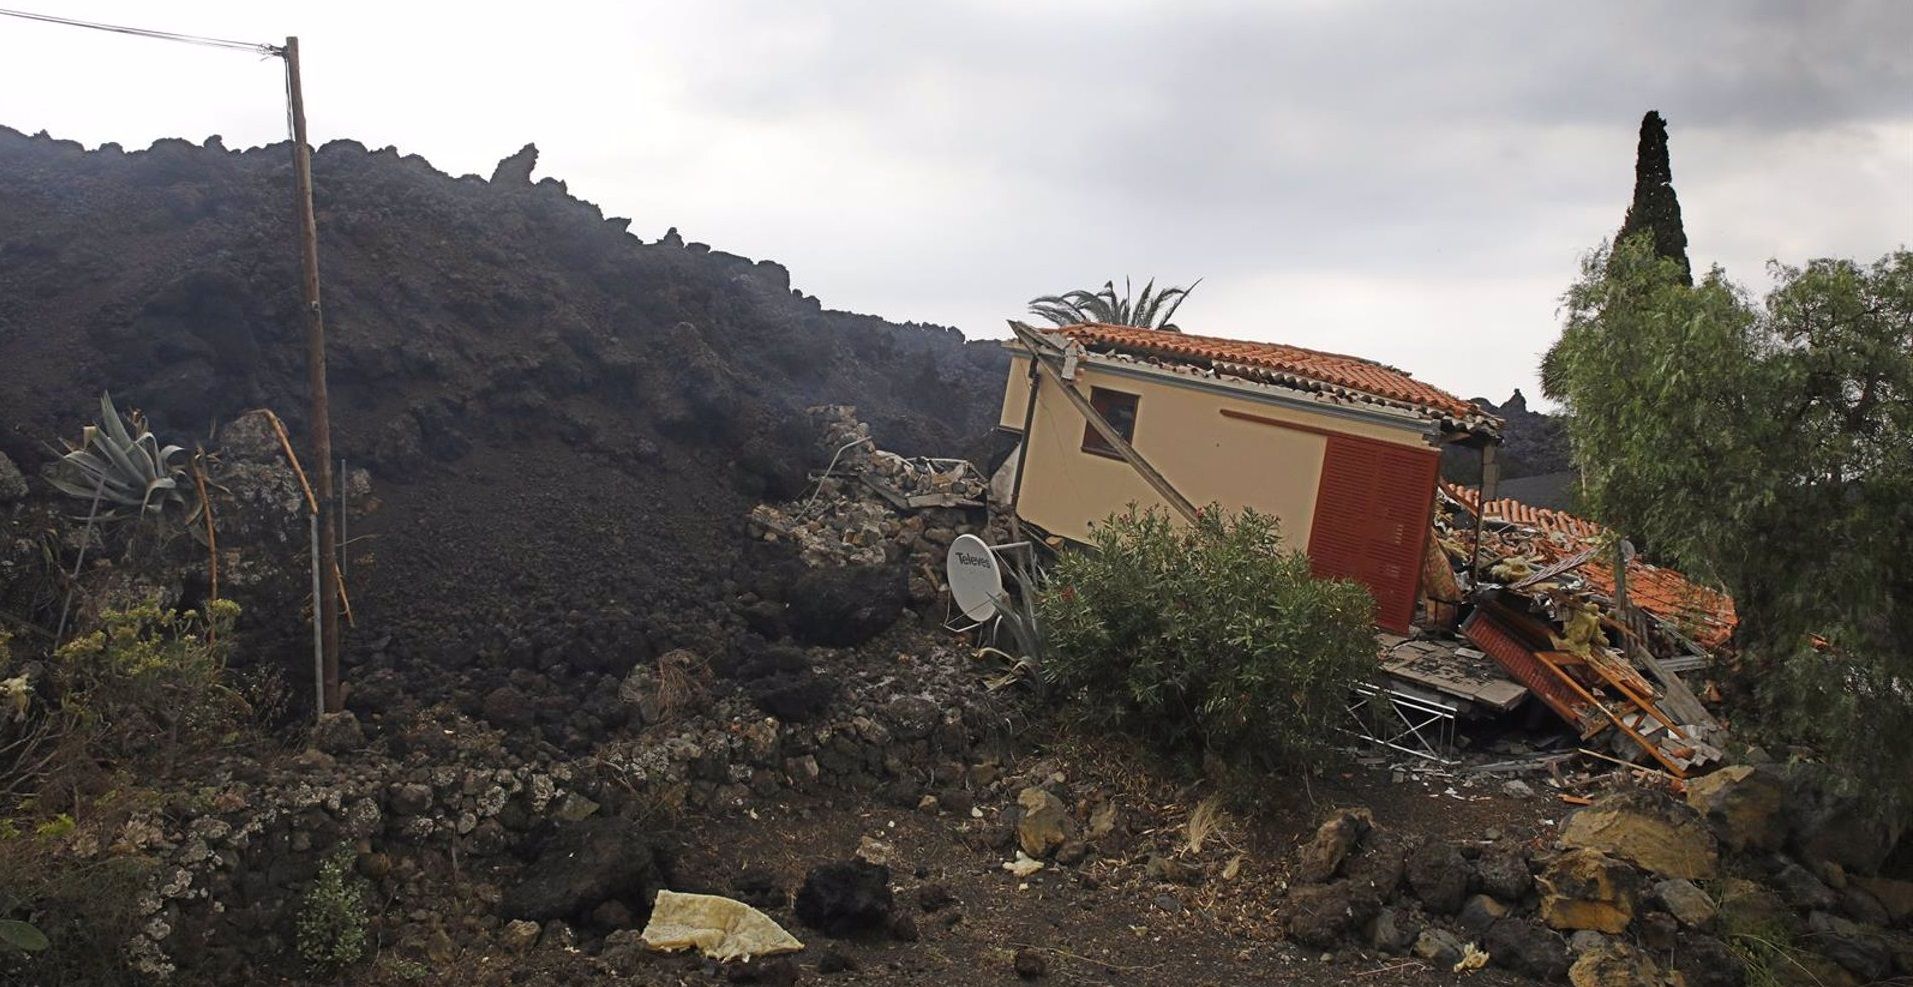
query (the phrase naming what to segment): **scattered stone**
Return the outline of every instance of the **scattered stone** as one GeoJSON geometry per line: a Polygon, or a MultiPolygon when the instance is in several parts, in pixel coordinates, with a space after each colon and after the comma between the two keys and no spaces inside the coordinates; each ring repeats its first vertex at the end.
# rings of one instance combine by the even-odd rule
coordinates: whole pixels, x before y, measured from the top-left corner
{"type": "Polygon", "coordinates": [[[1451,933],[1437,928],[1427,928],[1420,933],[1412,948],[1413,954],[1441,970],[1451,969],[1460,962],[1465,952],[1465,945],[1451,933]]]}
{"type": "Polygon", "coordinates": [[[1464,935],[1478,939],[1498,920],[1506,916],[1509,911],[1508,907],[1486,894],[1477,894],[1470,897],[1462,907],[1455,923],[1464,935]]]}
{"type": "Polygon", "coordinates": [[[937,796],[930,794],[925,794],[919,800],[917,806],[918,811],[930,815],[937,815],[941,809],[941,803],[937,796]]]}
{"type": "Polygon", "coordinates": [[[1838,893],[1839,901],[1838,909],[1842,915],[1864,925],[1886,926],[1892,923],[1892,917],[1877,899],[1857,885],[1850,885],[1838,893]]]}
{"type": "Polygon", "coordinates": [[[892,938],[901,942],[917,942],[920,938],[920,932],[914,920],[907,913],[897,912],[892,917],[889,930],[892,938]]]}
{"type": "Polygon", "coordinates": [[[1747,978],[1744,966],[1739,956],[1723,942],[1711,936],[1691,934],[1683,937],[1673,954],[1671,962],[1686,987],[1744,987],[1747,978]]]}
{"type": "Polygon", "coordinates": [[[1841,790],[1823,766],[1803,764],[1788,768],[1784,803],[1791,846],[1798,858],[1813,863],[1830,861],[1841,865],[1850,875],[1876,874],[1904,833],[1906,823],[1902,817],[1883,813],[1866,805],[1858,793],[1841,790]]]}
{"type": "Polygon", "coordinates": [[[1025,979],[1038,979],[1047,975],[1049,967],[1048,959],[1038,950],[1026,947],[1018,949],[1014,955],[1013,967],[1018,977],[1025,979]]]}
{"type": "Polygon", "coordinates": [[[428,814],[432,808],[433,794],[431,787],[424,784],[410,783],[394,786],[390,795],[390,805],[394,814],[405,816],[423,816],[428,814]]]}
{"type": "Polygon", "coordinates": [[[870,864],[882,866],[888,866],[891,862],[891,858],[894,852],[890,845],[866,835],[860,838],[858,848],[855,855],[858,859],[870,864]]]}
{"type": "Polygon", "coordinates": [[[525,920],[513,920],[504,926],[500,941],[503,948],[512,954],[524,954],[536,945],[541,933],[541,928],[537,922],[525,920]]]}
{"type": "Polygon", "coordinates": [[[1773,885],[1787,902],[1800,910],[1822,910],[1834,908],[1839,898],[1807,869],[1792,861],[1782,859],[1770,878],[1773,885]]]}
{"type": "Polygon", "coordinates": [[[1895,879],[1883,877],[1855,877],[1854,881],[1856,885],[1870,895],[1883,907],[1894,923],[1906,923],[1913,918],[1913,881],[1895,879]]]}
{"type": "Polygon", "coordinates": [[[1583,953],[1568,971],[1569,980],[1576,987],[1662,987],[1664,979],[1660,968],[1648,954],[1623,942],[1609,941],[1600,948],[1583,953]]]}
{"type": "Polygon", "coordinates": [[[1287,926],[1291,936],[1301,943],[1318,948],[1332,948],[1347,934],[1366,925],[1379,911],[1379,902],[1369,896],[1352,893],[1349,881],[1341,880],[1330,884],[1296,886],[1289,892],[1287,926]]]}
{"type": "Polygon", "coordinates": [[[1607,936],[1597,931],[1591,930],[1577,930],[1568,937],[1568,947],[1571,955],[1578,956],[1586,952],[1603,947],[1610,940],[1607,936]]]}
{"type": "Polygon", "coordinates": [[[1406,855],[1406,876],[1410,886],[1430,912],[1437,914],[1453,914],[1462,907],[1470,882],[1470,870],[1467,861],[1453,845],[1440,841],[1431,841],[1406,855]]]}
{"type": "Polygon", "coordinates": [[[1073,824],[1065,805],[1057,796],[1045,789],[1036,787],[1027,787],[1019,792],[1017,801],[1021,811],[1016,827],[1018,844],[1025,853],[1034,858],[1042,859],[1072,836],[1073,824]]]}
{"type": "Polygon", "coordinates": [[[1064,866],[1074,866],[1081,863],[1088,855],[1088,845],[1082,840],[1075,837],[1064,842],[1057,848],[1054,858],[1055,862],[1064,866]]]}
{"type": "Polygon", "coordinates": [[[1565,976],[1569,965],[1568,945],[1561,935],[1531,920],[1509,916],[1496,922],[1481,939],[1482,946],[1495,964],[1543,981],[1558,981],[1565,976]]]}
{"type": "Polygon", "coordinates": [[[1372,826],[1372,816],[1366,808],[1339,809],[1318,828],[1311,840],[1301,848],[1295,878],[1298,883],[1309,884],[1325,883],[1335,877],[1341,870],[1343,863],[1372,826]]]}
{"type": "Polygon", "coordinates": [[[560,822],[573,823],[580,822],[596,813],[600,807],[598,803],[575,792],[568,792],[560,801],[552,816],[560,822]]]}
{"type": "Polygon", "coordinates": [[[1691,808],[1656,792],[1643,789],[1630,789],[1608,796],[1571,814],[1560,831],[1560,842],[1569,847],[1595,850],[1630,861],[1658,875],[1694,880],[1711,878],[1718,870],[1717,839],[1691,808]]]}
{"type": "Polygon", "coordinates": [[[1535,793],[1533,788],[1524,781],[1519,779],[1510,779],[1502,785],[1504,793],[1512,797],[1525,798],[1533,797],[1535,793]]]}
{"type": "Polygon", "coordinates": [[[1541,919],[1555,929],[1591,929],[1615,935],[1626,929],[1634,914],[1637,875],[1627,865],[1597,850],[1577,849],[1562,853],[1551,860],[1538,882],[1542,893],[1540,911],[1541,919]]]}
{"type": "Polygon", "coordinates": [[[1109,836],[1115,831],[1118,823],[1118,815],[1114,802],[1104,800],[1096,803],[1089,812],[1085,836],[1092,840],[1099,840],[1109,836]]]}
{"type": "Polygon", "coordinates": [[[1476,870],[1482,890],[1504,902],[1520,902],[1534,886],[1526,856],[1516,849],[1496,848],[1483,853],[1476,863],[1476,870]]]}
{"type": "Polygon", "coordinates": [[[1170,914],[1179,914],[1184,911],[1185,907],[1181,900],[1172,895],[1164,893],[1156,895],[1153,902],[1157,908],[1170,914]]]}
{"type": "Polygon", "coordinates": [[[893,904],[888,868],[857,860],[819,866],[810,871],[795,900],[795,913],[800,920],[833,938],[883,930],[889,925],[893,904]]]}
{"type": "Polygon", "coordinates": [[[1869,983],[1884,979],[1892,970],[1893,956],[1884,937],[1854,922],[1823,912],[1815,912],[1808,918],[1808,933],[1813,947],[1863,982],[1869,983]]]}
{"type": "Polygon", "coordinates": [[[1667,912],[1651,911],[1638,916],[1635,923],[1639,940],[1644,947],[1657,954],[1665,954],[1674,949],[1679,937],[1680,923],[1676,918],[1667,912]]]}
{"type": "Polygon", "coordinates": [[[1705,930],[1711,926],[1717,914],[1717,908],[1712,898],[1690,881],[1683,879],[1668,879],[1657,883],[1653,888],[1662,905],[1679,921],[1690,928],[1705,930]]]}
{"type": "Polygon", "coordinates": [[[349,711],[343,711],[336,713],[327,713],[320,716],[312,731],[310,738],[311,745],[318,750],[330,755],[342,755],[362,748],[365,744],[364,732],[356,715],[349,711]]]}
{"type": "Polygon", "coordinates": [[[1406,927],[1401,913],[1395,908],[1386,907],[1381,909],[1367,927],[1366,939],[1370,947],[1387,954],[1395,955],[1408,951],[1416,938],[1406,927]]]}

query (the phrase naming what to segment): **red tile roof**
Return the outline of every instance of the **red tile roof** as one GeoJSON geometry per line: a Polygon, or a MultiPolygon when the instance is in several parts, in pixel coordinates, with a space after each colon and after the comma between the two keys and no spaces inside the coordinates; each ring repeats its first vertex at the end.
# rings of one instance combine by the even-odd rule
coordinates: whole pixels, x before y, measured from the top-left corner
{"type": "Polygon", "coordinates": [[[1233,340],[1176,332],[1101,324],[1080,324],[1055,330],[1089,347],[1173,361],[1206,364],[1224,372],[1348,398],[1407,407],[1439,417],[1448,417],[1467,422],[1495,422],[1477,406],[1398,370],[1373,361],[1282,344],[1233,340]]]}
{"type": "MultiPolygon", "coordinates": [[[[1634,559],[1626,566],[1629,601],[1654,615],[1679,627],[1699,644],[1711,648],[1727,643],[1738,621],[1733,598],[1717,590],[1695,583],[1680,572],[1634,559]]],[[[1598,523],[1560,511],[1533,507],[1512,500],[1502,499],[1487,503],[1484,517],[1535,529],[1557,537],[1535,540],[1531,545],[1552,563],[1589,548],[1605,531],[1598,523]]],[[[1592,560],[1579,568],[1593,590],[1611,596],[1615,590],[1612,564],[1592,560]]],[[[1471,511],[1477,511],[1478,490],[1444,482],[1441,489],[1471,511]]]]}

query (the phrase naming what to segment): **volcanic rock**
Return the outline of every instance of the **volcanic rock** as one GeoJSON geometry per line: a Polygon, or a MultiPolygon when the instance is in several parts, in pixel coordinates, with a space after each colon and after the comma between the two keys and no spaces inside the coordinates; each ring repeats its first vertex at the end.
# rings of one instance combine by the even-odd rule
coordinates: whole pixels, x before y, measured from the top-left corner
{"type": "Polygon", "coordinates": [[[807,925],[834,938],[886,930],[890,926],[893,904],[888,868],[858,860],[816,866],[810,871],[796,897],[794,908],[796,916],[807,925]]]}
{"type": "Polygon", "coordinates": [[[656,851],[633,823],[625,819],[599,817],[559,828],[535,861],[523,871],[520,881],[506,892],[500,906],[505,916],[542,921],[561,919],[583,921],[603,902],[617,898],[631,907],[648,909],[658,883],[656,851]]]}
{"type": "Polygon", "coordinates": [[[900,566],[877,565],[806,570],[789,592],[787,616],[792,636],[802,643],[835,647],[853,647],[866,641],[893,625],[908,602],[907,572],[900,566]]]}
{"type": "Polygon", "coordinates": [[[1615,935],[1626,929],[1634,915],[1637,874],[1624,863],[1596,850],[1577,849],[1564,852],[1552,859],[1538,881],[1541,892],[1540,917],[1554,929],[1591,929],[1615,935]]]}
{"type": "Polygon", "coordinates": [[[1567,971],[1569,960],[1567,943],[1560,934],[1535,922],[1523,918],[1509,917],[1495,922],[1482,937],[1482,946],[1495,964],[1543,981],[1558,981],[1567,971]]]}
{"type": "Polygon", "coordinates": [[[1574,963],[1568,974],[1573,987],[1663,987],[1664,981],[1662,972],[1651,956],[1641,950],[1619,941],[1610,941],[1602,947],[1582,954],[1574,963]]]}
{"type": "Polygon", "coordinates": [[[1016,828],[1018,845],[1029,856],[1040,859],[1071,838],[1075,826],[1062,799],[1045,789],[1028,786],[1019,792],[1017,800],[1020,810],[1016,828]]]}
{"type": "Polygon", "coordinates": [[[1312,839],[1301,848],[1294,880],[1306,884],[1324,883],[1339,874],[1343,863],[1372,825],[1372,818],[1367,809],[1339,809],[1318,828],[1312,839]]]}
{"type": "Polygon", "coordinates": [[[1637,789],[1620,792],[1574,812],[1561,828],[1560,841],[1568,847],[1590,849],[1620,857],[1656,874],[1693,880],[1711,878],[1716,871],[1718,854],[1715,837],[1689,807],[1648,790],[1637,789]]]}
{"type": "Polygon", "coordinates": [[[1786,836],[1785,787],[1778,770],[1770,766],[1729,765],[1711,773],[1688,781],[1685,796],[1687,802],[1711,825],[1725,847],[1737,851],[1778,848],[1786,836]]]}
{"type": "Polygon", "coordinates": [[[1470,883],[1469,863],[1453,845],[1440,841],[1431,841],[1408,853],[1406,860],[1406,876],[1410,887],[1431,913],[1452,914],[1461,908],[1470,883]]]}
{"type": "Polygon", "coordinates": [[[1658,882],[1654,887],[1655,893],[1666,910],[1683,924],[1692,928],[1704,930],[1712,925],[1717,913],[1717,908],[1712,898],[1690,881],[1683,879],[1669,879],[1658,882]]]}

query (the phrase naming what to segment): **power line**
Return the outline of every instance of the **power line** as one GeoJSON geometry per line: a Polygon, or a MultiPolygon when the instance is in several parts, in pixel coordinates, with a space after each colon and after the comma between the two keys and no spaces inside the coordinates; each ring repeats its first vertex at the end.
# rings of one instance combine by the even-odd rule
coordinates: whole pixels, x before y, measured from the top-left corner
{"type": "Polygon", "coordinates": [[[31,12],[6,9],[0,9],[0,16],[7,16],[28,20],[84,28],[141,37],[235,50],[248,51],[268,56],[279,56],[284,53],[281,47],[271,45],[91,22],[31,12]]]}

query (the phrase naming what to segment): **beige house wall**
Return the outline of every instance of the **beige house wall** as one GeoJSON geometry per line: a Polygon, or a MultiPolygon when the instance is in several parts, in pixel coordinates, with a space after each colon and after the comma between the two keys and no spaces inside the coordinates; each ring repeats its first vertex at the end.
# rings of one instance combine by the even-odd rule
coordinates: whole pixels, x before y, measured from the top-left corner
{"type": "MultiPolygon", "coordinates": [[[[1232,511],[1247,507],[1278,517],[1286,544],[1306,551],[1327,440],[1325,432],[1351,435],[1427,449],[1423,425],[1408,421],[1399,426],[1310,411],[1233,395],[1191,383],[1141,377],[1084,363],[1078,366],[1076,387],[1086,398],[1094,386],[1138,395],[1133,447],[1191,502],[1201,507],[1215,502],[1232,511]],[[1289,427],[1226,416],[1223,409],[1286,423],[1289,427]]],[[[1052,533],[1085,542],[1092,523],[1134,506],[1167,505],[1124,460],[1081,450],[1086,420],[1051,381],[1039,387],[1017,513],[1052,533]]],[[[1029,355],[1014,352],[1001,415],[1003,428],[1022,430],[1028,391],[1029,355]]]]}

